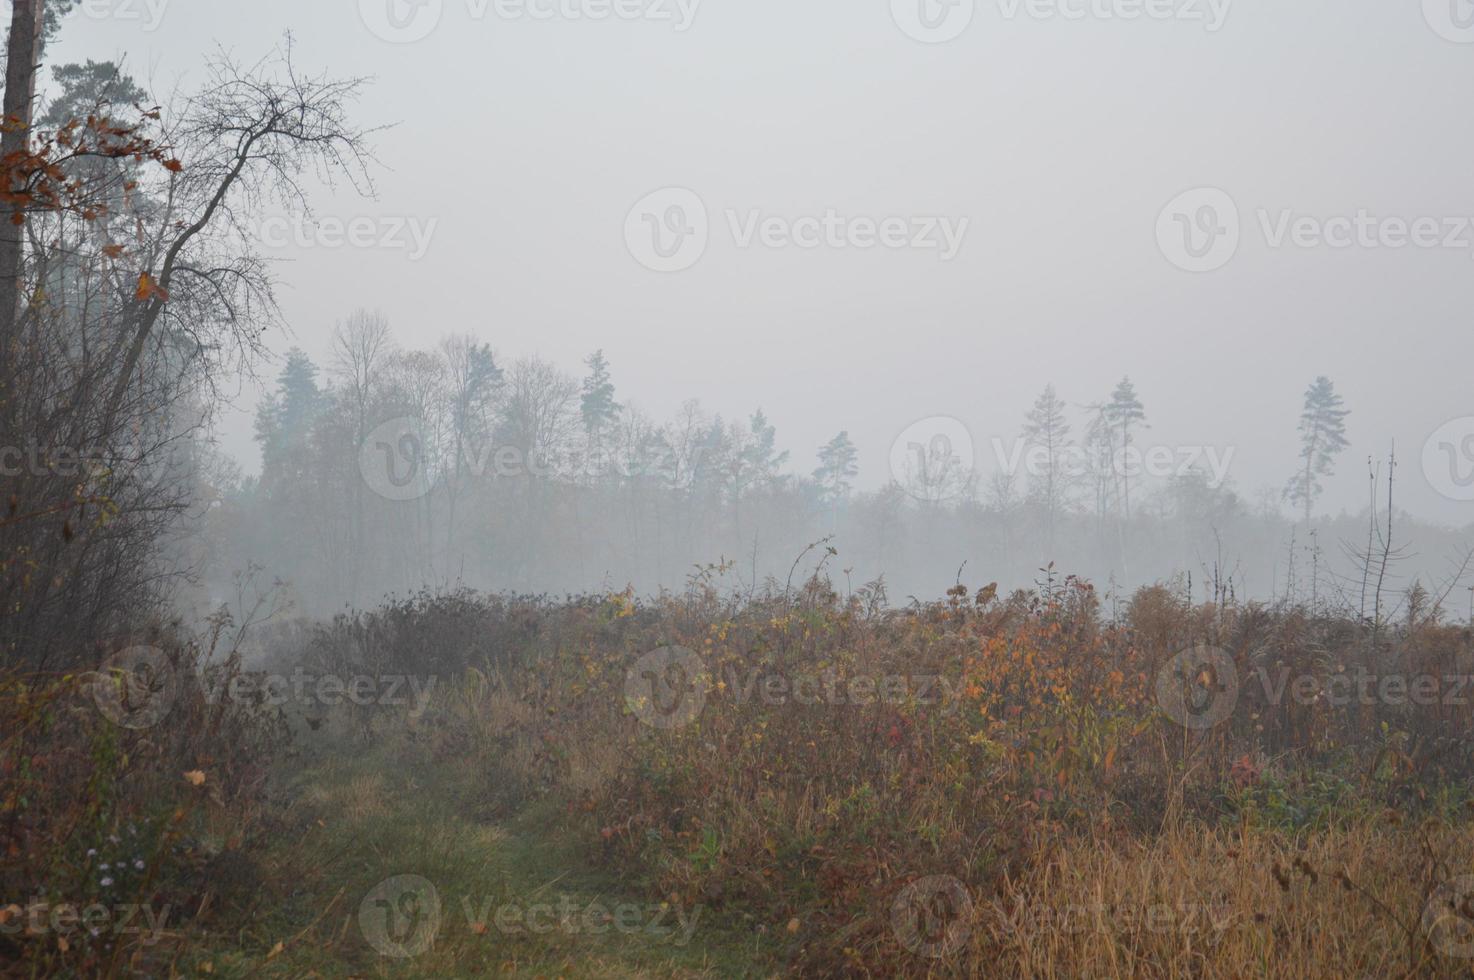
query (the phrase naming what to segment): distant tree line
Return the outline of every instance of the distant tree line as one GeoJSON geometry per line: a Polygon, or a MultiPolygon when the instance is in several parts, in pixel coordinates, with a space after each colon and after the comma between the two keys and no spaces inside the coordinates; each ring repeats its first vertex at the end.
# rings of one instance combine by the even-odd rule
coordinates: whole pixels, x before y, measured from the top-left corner
{"type": "Polygon", "coordinates": [[[859,453],[848,432],[839,432],[803,463],[778,448],[776,425],[761,409],[734,421],[687,401],[675,418],[657,422],[618,396],[613,367],[601,350],[589,355],[578,377],[534,356],[505,363],[486,343],[458,334],[427,351],[399,347],[384,317],[360,310],[338,324],[326,365],[291,350],[255,421],[262,462],[259,478],[245,478],[224,462],[211,489],[217,500],[201,534],[216,569],[264,566],[282,579],[305,610],[325,611],[432,584],[528,592],[677,587],[695,570],[720,563],[738,589],[788,575],[808,545],[824,540],[839,551],[828,571],[855,586],[883,577],[895,596],[940,594],[967,560],[979,574],[1020,585],[1063,571],[1122,587],[1172,579],[1204,598],[1231,592],[1269,597],[1323,574],[1317,594],[1335,595],[1334,576],[1354,576],[1285,516],[1279,504],[1288,500],[1308,522],[1345,440],[1346,411],[1326,378],[1311,384],[1301,422],[1303,462],[1281,500],[1246,501],[1205,466],[1188,466],[1158,479],[1119,464],[1149,426],[1147,411],[1131,379],[1123,379],[1105,400],[1084,406],[1083,439],[1075,441],[1069,408],[1051,385],[1038,397],[1019,435],[1030,464],[983,479],[977,467],[950,471],[933,459],[917,471],[949,472],[945,495],[902,475],[876,491],[858,492],[859,453]]]}

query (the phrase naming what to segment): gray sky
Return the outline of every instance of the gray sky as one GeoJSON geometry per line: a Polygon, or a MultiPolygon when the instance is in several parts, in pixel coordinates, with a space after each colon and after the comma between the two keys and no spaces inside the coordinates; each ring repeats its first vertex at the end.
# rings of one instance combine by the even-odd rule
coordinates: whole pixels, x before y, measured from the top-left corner
{"type": "MultiPolygon", "coordinates": [[[[403,345],[428,347],[446,332],[474,331],[508,358],[536,352],[575,372],[590,350],[605,348],[622,398],[663,419],[690,396],[731,418],[763,407],[804,473],[817,446],[847,428],[860,446],[865,486],[885,480],[891,441],[920,418],[953,415],[967,424],[986,470],[994,437],[1013,439],[1033,398],[1050,381],[1072,405],[1102,399],[1129,372],[1151,416],[1148,445],[1233,447],[1232,479],[1248,498],[1294,472],[1300,397],[1317,373],[1331,376],[1351,410],[1351,440],[1323,510],[1362,504],[1364,460],[1396,440],[1404,460],[1401,500],[1417,514],[1462,524],[1474,519],[1474,504],[1441,497],[1423,475],[1422,447],[1440,425],[1474,413],[1468,377],[1474,365],[1474,239],[1467,98],[1474,71],[1474,9],[1467,0],[1235,0],[1032,0],[985,0],[948,9],[936,0],[682,0],[618,0],[618,9],[652,16],[587,17],[602,1],[532,0],[543,20],[513,1],[445,0],[418,10],[402,0],[92,0],[67,25],[52,62],[125,56],[132,73],[159,91],[198,82],[202,57],[218,43],[247,59],[265,53],[290,28],[303,66],[377,77],[360,117],[399,126],[381,136],[377,201],[323,194],[319,218],[374,218],[378,242],[403,218],[430,236],[422,257],[403,247],[282,247],[282,302],[295,336],[273,338],[278,351],[296,343],[322,361],[333,322],[359,306],[382,309],[403,345]],[[642,266],[625,228],[635,203],[668,186],[693,190],[707,211],[707,249],[691,267],[663,274],[642,266]],[[1189,273],[1172,237],[1193,227],[1230,229],[1231,214],[1197,227],[1203,196],[1162,215],[1180,193],[1217,187],[1238,210],[1239,247],[1219,269],[1189,273]],[[856,223],[810,249],[740,242],[748,223],[779,217],[768,241],[806,235],[829,210],[856,223]],[[969,222],[955,258],[908,245],[929,217],[969,222]],[[908,248],[855,247],[869,222],[905,218],[908,248]],[[391,3],[422,40],[385,41],[391,3]],[[1430,216],[1440,244],[1391,246],[1430,216]],[[923,44],[922,1],[951,41],[923,44]],[[1336,242],[1361,211],[1367,214],[1345,248],[1336,242]],[[1314,216],[1295,237],[1286,220],[1314,216]]],[[[228,449],[255,467],[248,391],[221,431],[228,449]]]]}

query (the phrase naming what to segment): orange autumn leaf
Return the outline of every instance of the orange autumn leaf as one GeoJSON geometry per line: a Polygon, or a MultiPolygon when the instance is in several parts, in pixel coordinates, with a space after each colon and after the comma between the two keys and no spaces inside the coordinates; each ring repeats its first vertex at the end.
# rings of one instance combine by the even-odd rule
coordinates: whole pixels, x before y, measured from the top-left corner
{"type": "Polygon", "coordinates": [[[200,770],[195,770],[184,773],[185,780],[194,786],[198,787],[203,785],[206,780],[206,776],[204,772],[200,770]]]}
{"type": "Polygon", "coordinates": [[[145,272],[140,277],[136,296],[139,301],[146,301],[156,296],[162,301],[167,301],[168,293],[150,274],[145,272]]]}

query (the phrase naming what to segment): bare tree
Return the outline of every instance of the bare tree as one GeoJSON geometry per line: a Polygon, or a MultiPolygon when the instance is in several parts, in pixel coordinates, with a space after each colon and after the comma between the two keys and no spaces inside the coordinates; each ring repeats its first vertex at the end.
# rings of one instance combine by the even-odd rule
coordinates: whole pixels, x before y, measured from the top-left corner
{"type": "MultiPolygon", "coordinates": [[[[360,451],[369,434],[371,408],[377,372],[393,347],[387,320],[380,313],[357,310],[335,328],[332,344],[333,354],[329,369],[343,387],[352,413],[353,452],[360,451]]],[[[352,517],[350,551],[353,556],[349,573],[351,597],[358,600],[364,556],[365,526],[364,487],[361,480],[352,479],[350,496],[352,517]]]]}
{"type": "Polygon", "coordinates": [[[440,351],[446,376],[449,423],[450,457],[445,483],[447,500],[446,549],[447,572],[456,555],[457,508],[466,480],[469,456],[482,453],[490,447],[476,445],[476,441],[488,438],[490,409],[504,378],[490,347],[467,335],[454,335],[442,341],[440,351]]]}
{"type": "MultiPolygon", "coordinates": [[[[13,484],[12,514],[0,527],[0,642],[15,651],[19,638],[44,636],[74,659],[88,647],[79,641],[135,617],[173,571],[159,566],[159,546],[192,499],[201,451],[198,434],[217,398],[217,380],[249,365],[260,352],[260,334],[278,321],[273,295],[274,279],[249,233],[250,215],[269,196],[301,201],[304,174],[345,178],[368,190],[366,132],[350,124],[347,111],[362,84],[306,78],[294,68],[289,48],[246,68],[222,56],[211,63],[205,88],[170,111],[142,110],[131,123],[122,107],[102,106],[84,122],[61,120],[56,132],[36,133],[29,148],[7,161],[6,178],[25,176],[25,191],[6,202],[19,213],[25,243],[17,282],[27,302],[22,316],[8,316],[0,422],[6,445],[35,444],[37,463],[13,484]],[[102,220],[116,206],[128,212],[102,220]]],[[[42,661],[48,652],[28,643],[27,657],[42,661]]]]}

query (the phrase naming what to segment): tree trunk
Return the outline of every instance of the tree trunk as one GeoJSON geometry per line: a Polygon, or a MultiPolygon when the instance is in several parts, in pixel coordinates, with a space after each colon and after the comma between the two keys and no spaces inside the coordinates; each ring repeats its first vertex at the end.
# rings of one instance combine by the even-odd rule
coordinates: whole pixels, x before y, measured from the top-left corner
{"type": "MultiPolygon", "coordinates": [[[[0,140],[0,156],[4,162],[0,175],[10,193],[20,189],[11,172],[14,158],[28,149],[44,15],[44,0],[14,0],[8,47],[8,56],[3,104],[4,125],[0,140]]],[[[24,235],[24,206],[18,202],[0,206],[0,349],[17,342],[24,235]]]]}

